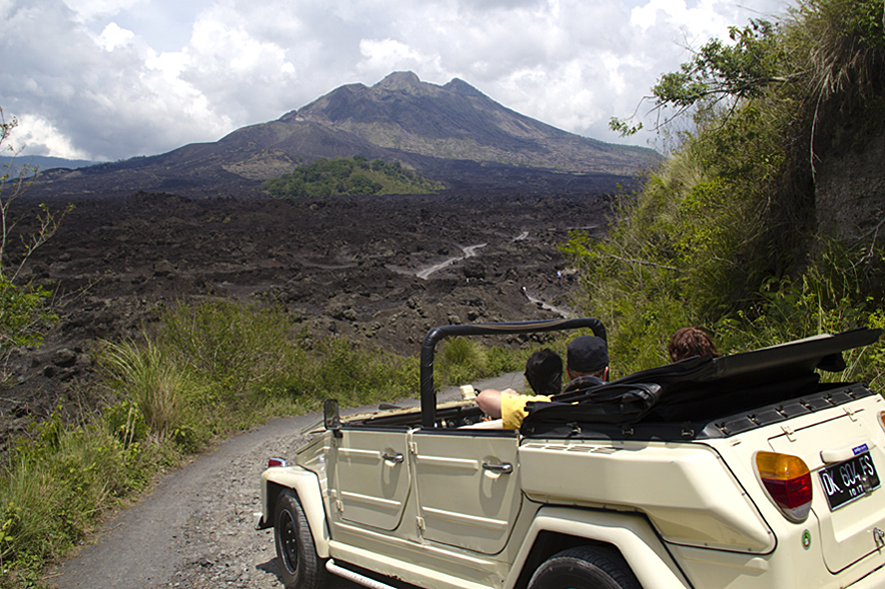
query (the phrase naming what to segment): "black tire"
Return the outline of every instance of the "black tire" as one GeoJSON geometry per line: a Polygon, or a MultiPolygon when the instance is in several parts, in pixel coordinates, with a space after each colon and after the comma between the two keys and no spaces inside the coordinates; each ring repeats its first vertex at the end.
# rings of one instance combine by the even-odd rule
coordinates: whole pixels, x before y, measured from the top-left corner
{"type": "Polygon", "coordinates": [[[554,555],[544,562],[535,572],[529,582],[528,589],[641,589],[641,586],[627,564],[618,552],[612,548],[587,546],[568,549],[554,555]]]}
{"type": "Polygon", "coordinates": [[[328,574],[325,568],[325,562],[318,557],[313,539],[302,507],[296,496],[290,491],[284,491],[279,497],[276,505],[274,519],[274,531],[276,551],[278,557],[280,574],[286,589],[322,589],[327,585],[328,574]]]}

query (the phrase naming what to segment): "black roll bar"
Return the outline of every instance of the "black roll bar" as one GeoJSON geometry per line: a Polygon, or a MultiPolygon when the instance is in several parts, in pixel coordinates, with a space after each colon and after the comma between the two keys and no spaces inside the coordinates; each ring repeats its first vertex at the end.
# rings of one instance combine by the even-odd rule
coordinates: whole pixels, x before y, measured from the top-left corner
{"type": "Polygon", "coordinates": [[[432,329],[425,337],[421,347],[420,366],[420,383],[422,426],[426,428],[434,427],[436,410],[436,395],[434,389],[433,373],[435,345],[444,338],[454,336],[497,335],[519,333],[531,333],[586,328],[590,328],[597,337],[606,339],[606,331],[601,322],[594,318],[577,318],[575,319],[558,319],[554,320],[438,326],[432,329]]]}

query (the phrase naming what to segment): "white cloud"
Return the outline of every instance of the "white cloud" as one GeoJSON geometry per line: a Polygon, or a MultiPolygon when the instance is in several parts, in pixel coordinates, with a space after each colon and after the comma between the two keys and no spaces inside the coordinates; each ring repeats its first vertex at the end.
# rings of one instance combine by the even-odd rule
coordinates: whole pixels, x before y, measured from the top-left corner
{"type": "Polygon", "coordinates": [[[439,70],[439,55],[424,55],[405,44],[393,39],[362,39],[358,45],[363,58],[356,66],[358,71],[368,74],[369,78],[368,83],[373,83],[375,77],[381,77],[393,71],[434,70],[439,70]]]}
{"type": "Polygon", "coordinates": [[[133,32],[120,27],[115,23],[111,21],[103,30],[98,40],[100,45],[107,51],[111,51],[118,47],[124,46],[128,44],[133,40],[135,36],[133,32]]]}
{"type": "Polygon", "coordinates": [[[404,60],[409,60],[416,61],[420,59],[420,54],[413,50],[407,45],[398,41],[389,38],[381,40],[364,39],[360,41],[360,52],[365,57],[367,67],[387,67],[392,63],[398,63],[404,60]]]}
{"type": "Polygon", "coordinates": [[[165,152],[190,142],[213,141],[238,127],[271,120],[349,82],[373,84],[394,70],[412,70],[423,80],[441,84],[458,76],[508,107],[557,127],[608,141],[620,140],[606,128],[610,116],[628,116],[662,73],[675,70],[688,56],[684,45],[698,46],[711,35],[725,36],[728,24],[743,25],[749,16],[762,16],[785,9],[783,0],[690,0],[381,0],[267,0],[261,3],[245,0],[0,0],[0,85],[4,112],[36,126],[29,143],[50,151],[110,159],[165,152]]]}
{"type": "Polygon", "coordinates": [[[44,155],[72,159],[89,159],[89,154],[72,146],[69,139],[62,134],[50,123],[38,117],[26,115],[18,118],[18,127],[14,129],[9,139],[9,143],[16,151],[24,150],[33,155],[44,155]]]}
{"type": "Polygon", "coordinates": [[[64,3],[77,14],[79,19],[83,21],[87,21],[106,16],[112,16],[124,10],[131,8],[143,0],[64,0],[64,3]]]}

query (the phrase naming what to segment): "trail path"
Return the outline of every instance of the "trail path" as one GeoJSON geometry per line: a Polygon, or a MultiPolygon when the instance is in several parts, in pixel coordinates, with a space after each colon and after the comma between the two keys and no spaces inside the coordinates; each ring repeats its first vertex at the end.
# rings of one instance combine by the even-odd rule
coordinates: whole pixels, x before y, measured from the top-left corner
{"type": "Polygon", "coordinates": [[[477,255],[477,250],[487,246],[488,244],[484,243],[471,246],[459,246],[464,255],[459,257],[453,257],[417,272],[416,277],[426,280],[434,273],[455,263],[460,261],[477,255]]]}
{"type": "MultiPolygon", "coordinates": [[[[306,439],[299,432],[322,418],[319,413],[297,417],[274,419],[263,426],[231,438],[179,469],[166,475],[151,493],[139,503],[106,522],[95,543],[84,547],[77,555],[50,572],[49,582],[59,589],[145,589],[163,587],[214,589],[229,588],[280,589],[272,530],[255,531],[255,513],[260,512],[259,477],[270,455],[294,459],[295,451],[306,439]]],[[[521,372],[475,384],[479,388],[522,388],[523,380],[521,372]]],[[[440,400],[458,398],[458,390],[452,386],[439,394],[440,400]]],[[[331,589],[354,589],[359,586],[336,578],[331,589]]],[[[363,412],[374,408],[363,407],[351,410],[363,412]]],[[[414,399],[401,404],[418,404],[414,399]]]]}

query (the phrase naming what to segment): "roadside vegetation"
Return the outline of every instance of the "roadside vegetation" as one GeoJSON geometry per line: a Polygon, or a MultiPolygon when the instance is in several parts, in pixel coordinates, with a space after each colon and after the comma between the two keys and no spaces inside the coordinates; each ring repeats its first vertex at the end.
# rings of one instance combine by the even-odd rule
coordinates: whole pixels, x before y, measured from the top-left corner
{"type": "Polygon", "coordinates": [[[350,158],[337,157],[332,159],[322,158],[306,166],[297,167],[292,173],[264,181],[261,188],[273,196],[280,198],[321,197],[350,195],[426,194],[441,190],[442,185],[425,177],[419,172],[404,167],[398,162],[388,163],[378,159],[369,161],[363,155],[350,158]]]}
{"type": "MultiPolygon", "coordinates": [[[[862,150],[871,137],[881,133],[885,104],[883,0],[801,0],[781,23],[755,21],[743,28],[733,28],[729,41],[712,40],[677,72],[664,75],[652,90],[654,110],[674,148],[664,163],[649,174],[639,192],[621,196],[613,211],[607,236],[597,242],[575,232],[565,249],[578,266],[585,288],[584,307],[609,327],[613,369],[621,375],[665,361],[666,341],[679,326],[702,325],[713,335],[723,353],[742,351],[825,332],[833,333],[860,326],[885,327],[885,307],[882,299],[885,257],[876,232],[850,243],[817,234],[815,214],[815,167],[823,156],[848,150],[862,150]]],[[[885,385],[882,342],[849,359],[849,369],[837,378],[885,385]]],[[[612,127],[628,133],[635,130],[630,121],[613,120],[612,127]]]]}
{"type": "MultiPolygon", "coordinates": [[[[320,410],[324,398],[337,398],[342,406],[368,405],[418,396],[419,370],[418,356],[402,357],[331,336],[317,337],[297,326],[296,319],[274,305],[250,304],[226,300],[210,300],[196,304],[171,306],[162,313],[155,329],[144,332],[138,340],[105,343],[97,362],[104,375],[102,396],[109,400],[103,414],[72,427],[55,414],[18,441],[6,462],[0,486],[0,587],[41,586],[41,569],[85,539],[104,511],[120,505],[149,487],[155,476],[234,431],[264,422],[267,418],[320,410]]],[[[436,386],[469,382],[523,366],[528,352],[492,349],[458,338],[439,344],[436,386]]]]}

